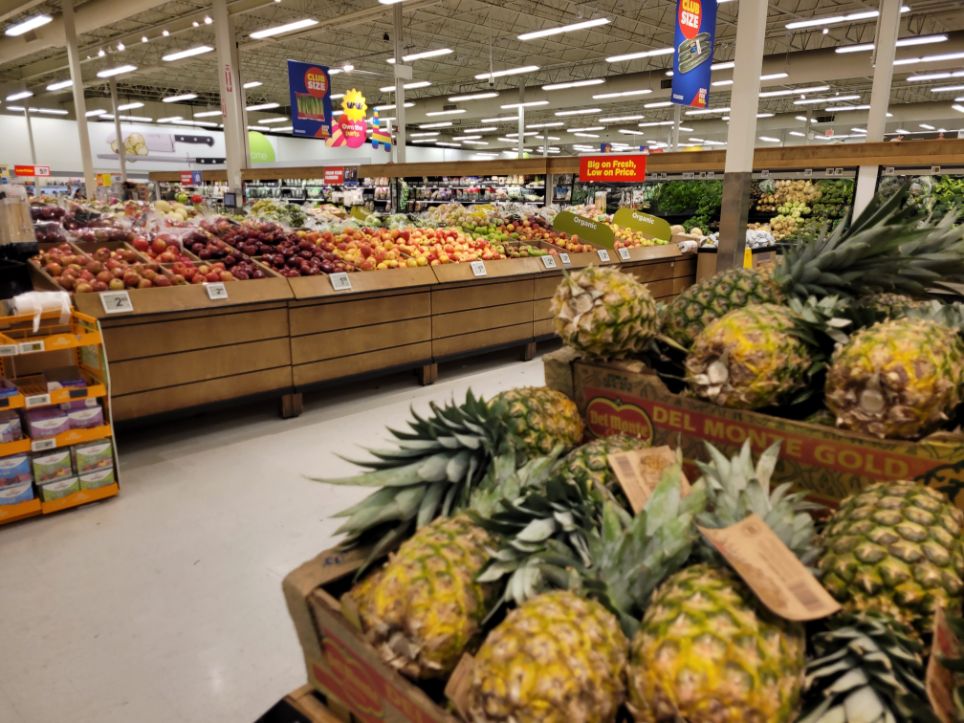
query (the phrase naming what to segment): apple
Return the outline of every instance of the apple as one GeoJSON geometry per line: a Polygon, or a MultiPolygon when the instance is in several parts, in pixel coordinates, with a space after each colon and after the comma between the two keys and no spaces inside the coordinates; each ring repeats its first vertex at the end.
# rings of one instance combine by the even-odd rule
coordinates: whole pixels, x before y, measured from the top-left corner
{"type": "Polygon", "coordinates": [[[108,285],[109,289],[114,290],[122,290],[125,288],[124,281],[118,278],[112,278],[108,285]]]}

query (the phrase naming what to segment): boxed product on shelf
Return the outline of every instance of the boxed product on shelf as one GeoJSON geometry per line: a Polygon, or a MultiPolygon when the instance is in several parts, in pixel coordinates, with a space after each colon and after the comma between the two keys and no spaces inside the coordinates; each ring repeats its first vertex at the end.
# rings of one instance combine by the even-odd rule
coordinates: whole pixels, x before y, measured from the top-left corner
{"type": "Polygon", "coordinates": [[[85,387],[89,384],[78,366],[67,366],[44,370],[43,374],[48,392],[64,388],[72,388],[85,387]]]}
{"type": "Polygon", "coordinates": [[[33,480],[33,476],[30,457],[26,454],[18,454],[0,458],[0,487],[21,484],[25,482],[29,483],[33,480]]]}
{"type": "Polygon", "coordinates": [[[0,399],[5,399],[16,395],[18,392],[16,385],[11,381],[4,378],[0,378],[0,399]]]}
{"type": "Polygon", "coordinates": [[[20,415],[14,411],[7,410],[0,412],[0,443],[5,443],[22,439],[23,433],[20,415]]]}
{"type": "Polygon", "coordinates": [[[0,486],[0,506],[7,505],[12,505],[31,500],[35,498],[33,485],[30,481],[4,486],[0,486]]]}
{"type": "Polygon", "coordinates": [[[79,445],[72,448],[75,470],[82,475],[97,470],[108,468],[113,469],[113,446],[110,439],[79,445]]]}
{"type": "Polygon", "coordinates": [[[80,488],[89,490],[107,486],[115,483],[115,478],[113,466],[105,469],[100,469],[80,475],[79,478],[80,488]]]}
{"type": "Polygon", "coordinates": [[[33,409],[26,410],[25,414],[27,430],[31,439],[38,440],[52,438],[70,429],[70,421],[67,413],[57,407],[41,407],[33,409]]]}
{"type": "Polygon", "coordinates": [[[74,476],[39,485],[39,491],[41,500],[45,502],[61,499],[81,490],[79,477],[74,476]]]}
{"type": "Polygon", "coordinates": [[[33,476],[36,483],[40,485],[69,476],[73,473],[71,453],[70,448],[65,448],[34,455],[32,461],[33,476]]]}
{"type": "Polygon", "coordinates": [[[94,405],[71,409],[67,413],[70,429],[85,429],[97,427],[103,425],[105,421],[103,408],[98,404],[94,405]]]}

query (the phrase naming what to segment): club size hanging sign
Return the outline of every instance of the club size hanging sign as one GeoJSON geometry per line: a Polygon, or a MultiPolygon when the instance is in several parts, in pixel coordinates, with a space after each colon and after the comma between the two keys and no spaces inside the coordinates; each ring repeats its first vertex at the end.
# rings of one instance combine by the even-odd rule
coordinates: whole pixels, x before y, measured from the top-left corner
{"type": "Polygon", "coordinates": [[[289,60],[288,67],[292,132],[294,136],[328,139],[332,134],[331,88],[329,69],[325,66],[289,60]]]}
{"type": "Polygon", "coordinates": [[[678,0],[675,33],[675,48],[671,99],[673,103],[705,109],[709,100],[710,79],[716,28],[717,0],[678,0]]]}

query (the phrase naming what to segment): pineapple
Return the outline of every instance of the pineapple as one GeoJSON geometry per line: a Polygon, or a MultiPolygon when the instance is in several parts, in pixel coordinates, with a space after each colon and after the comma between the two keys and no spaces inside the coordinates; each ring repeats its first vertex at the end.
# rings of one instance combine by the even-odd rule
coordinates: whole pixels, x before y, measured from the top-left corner
{"type": "Polygon", "coordinates": [[[496,463],[510,455],[522,462],[529,457],[540,456],[557,447],[564,451],[576,446],[583,436],[583,423],[575,404],[560,392],[542,387],[512,389],[497,395],[488,403],[469,392],[464,404],[431,405],[432,414],[425,418],[415,414],[409,431],[391,431],[399,446],[393,450],[372,450],[375,460],[357,463],[370,471],[351,477],[338,479],[313,479],[331,484],[379,488],[360,503],[337,514],[347,519],[337,532],[346,534],[342,548],[372,545],[370,555],[360,573],[420,527],[440,516],[446,516],[468,506],[473,494],[496,463]]]}
{"type": "Polygon", "coordinates": [[[838,721],[842,723],[864,723],[868,721],[891,721],[902,723],[938,723],[929,709],[924,684],[923,645],[912,629],[888,617],[870,613],[839,614],[827,621],[830,627],[814,635],[811,640],[817,657],[808,662],[804,691],[804,711],[797,723],[820,723],[826,721],[838,721]]]}
{"type": "Polygon", "coordinates": [[[836,414],[838,426],[882,438],[915,438],[930,431],[948,418],[961,401],[964,387],[964,343],[958,330],[935,319],[907,317],[881,322],[859,332],[835,353],[827,376],[825,394],[827,406],[836,414]]]}
{"type": "Polygon", "coordinates": [[[538,596],[512,611],[488,637],[476,657],[469,699],[469,718],[475,722],[503,721],[517,723],[581,723],[613,721],[625,694],[623,674],[626,663],[627,640],[616,618],[599,603],[568,591],[560,590],[538,596]]]}
{"type": "Polygon", "coordinates": [[[643,351],[659,330],[657,307],[647,288],[632,276],[612,267],[590,267],[566,275],[556,291],[551,303],[551,309],[555,319],[555,330],[565,343],[590,357],[602,359],[621,359],[643,351]]]}
{"type": "Polygon", "coordinates": [[[573,450],[560,462],[561,474],[575,484],[586,490],[596,488],[610,491],[622,500],[622,494],[615,475],[609,466],[608,455],[619,452],[635,450],[649,445],[640,439],[626,435],[613,435],[596,439],[573,450]]]}
{"type": "Polygon", "coordinates": [[[823,534],[826,550],[818,564],[824,586],[844,606],[855,611],[879,612],[912,625],[922,632],[928,628],[935,609],[939,606],[949,610],[959,609],[964,595],[964,514],[938,492],[915,482],[880,482],[845,499],[829,521],[823,534]]]}
{"type": "Polygon", "coordinates": [[[444,677],[453,670],[462,653],[478,633],[481,621],[487,611],[493,587],[476,583],[475,578],[489,560],[493,538],[464,514],[449,518],[439,518],[419,530],[403,544],[384,567],[355,587],[349,594],[355,602],[365,635],[386,662],[410,677],[421,679],[444,677]]]}
{"type": "Polygon", "coordinates": [[[871,294],[858,299],[857,305],[859,309],[867,311],[878,320],[882,320],[901,317],[909,312],[926,308],[927,302],[915,299],[905,294],[888,293],[871,294]]]}
{"type": "Polygon", "coordinates": [[[730,570],[698,563],[670,576],[654,594],[631,648],[631,660],[628,672],[630,707],[637,721],[685,720],[694,723],[741,723],[748,721],[775,723],[793,720],[802,686],[805,657],[804,627],[772,616],[756,599],[752,592],[730,570]]]}
{"type": "Polygon", "coordinates": [[[957,215],[952,213],[935,225],[903,218],[902,203],[907,190],[900,190],[887,199],[873,203],[848,227],[841,223],[828,238],[819,238],[789,249],[772,270],[728,270],[687,289],[670,303],[663,318],[663,332],[685,347],[689,347],[703,328],[730,311],[750,303],[784,303],[787,299],[836,294],[845,297],[883,291],[899,292],[916,296],[926,295],[930,288],[949,282],[964,283],[964,245],[960,230],[953,227],[957,215]]]}

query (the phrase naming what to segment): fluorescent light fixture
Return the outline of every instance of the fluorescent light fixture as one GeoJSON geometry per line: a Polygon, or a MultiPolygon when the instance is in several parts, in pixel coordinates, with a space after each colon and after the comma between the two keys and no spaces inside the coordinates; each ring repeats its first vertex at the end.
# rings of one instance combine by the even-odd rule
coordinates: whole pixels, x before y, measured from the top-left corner
{"type": "Polygon", "coordinates": [[[781,142],[781,139],[769,136],[759,136],[759,140],[772,143],[777,143],[781,142]]]}
{"type": "Polygon", "coordinates": [[[311,27],[318,24],[317,20],[310,18],[300,20],[274,27],[261,30],[250,33],[250,37],[254,39],[263,39],[311,27]]]}
{"type": "Polygon", "coordinates": [[[244,83],[242,87],[245,89],[249,89],[261,86],[263,82],[257,81],[251,81],[244,83]]]}
{"type": "Polygon", "coordinates": [[[806,134],[802,132],[796,131],[789,131],[789,135],[796,137],[806,137],[806,134]]]}
{"type": "MultiPolygon", "coordinates": [[[[722,141],[708,140],[704,142],[704,145],[711,146],[725,146],[726,142],[722,141]]],[[[663,143],[658,145],[664,145],[663,143]]]]}
{"type": "Polygon", "coordinates": [[[828,107],[823,110],[833,112],[845,112],[865,110],[869,110],[870,106],[869,104],[861,104],[859,105],[848,105],[828,107]]]}
{"type": "Polygon", "coordinates": [[[762,113],[757,113],[756,115],[757,119],[767,118],[774,117],[775,113],[769,113],[766,112],[762,113]]]}
{"type": "Polygon", "coordinates": [[[282,123],[289,121],[290,119],[286,117],[277,117],[273,118],[265,119],[259,121],[260,124],[267,125],[273,124],[282,123]]]}
{"type": "MultiPolygon", "coordinates": [[[[68,111],[63,109],[30,107],[25,110],[31,113],[36,113],[52,115],[67,115],[68,111]]],[[[21,106],[8,106],[8,110],[11,110],[23,112],[25,109],[21,106]]]]}
{"type": "MultiPolygon", "coordinates": [[[[879,10],[868,10],[842,15],[825,17],[787,23],[784,28],[791,30],[825,26],[871,19],[877,18],[879,14],[879,10]]],[[[900,10],[901,13],[909,12],[910,8],[906,6],[902,6],[900,10]]]]}
{"type": "Polygon", "coordinates": [[[205,45],[201,45],[195,47],[167,54],[162,57],[162,61],[171,62],[212,52],[215,48],[205,45]]]}
{"type": "Polygon", "coordinates": [[[582,109],[562,111],[558,111],[554,113],[555,116],[560,117],[583,115],[589,115],[601,112],[603,110],[599,108],[590,108],[586,109],[582,109]]]}
{"type": "Polygon", "coordinates": [[[921,128],[930,131],[934,131],[935,127],[931,125],[924,123],[920,123],[919,126],[921,128]]]}
{"type": "Polygon", "coordinates": [[[173,116],[169,117],[165,117],[156,119],[158,123],[167,123],[180,122],[184,120],[182,116],[173,116]]]}
{"type": "Polygon", "coordinates": [[[711,85],[715,87],[721,87],[733,85],[734,81],[732,80],[722,80],[718,81],[711,81],[711,85]]]}
{"type": "Polygon", "coordinates": [[[955,111],[959,112],[964,113],[964,105],[956,104],[952,105],[952,107],[955,111]]]}
{"type": "Polygon", "coordinates": [[[267,131],[272,129],[268,126],[258,125],[249,125],[246,130],[261,131],[267,131]]]}
{"type": "MultiPolygon", "coordinates": [[[[944,34],[936,34],[898,39],[896,42],[896,47],[904,47],[933,44],[944,42],[948,41],[948,36],[944,34]]],[[[835,48],[835,53],[840,54],[863,52],[870,52],[875,48],[873,43],[862,44],[846,46],[835,48]]]]}
{"type": "Polygon", "coordinates": [[[557,128],[564,127],[565,123],[561,121],[554,122],[549,122],[533,124],[526,124],[527,129],[553,128],[557,128]]]}
{"type": "MultiPolygon", "coordinates": [[[[427,87],[433,84],[429,81],[415,81],[413,82],[405,83],[402,87],[407,90],[427,87]]],[[[395,85],[380,87],[380,92],[395,92],[395,85]]]]}
{"type": "Polygon", "coordinates": [[[920,82],[936,80],[941,80],[953,78],[964,77],[964,70],[951,72],[948,71],[914,75],[908,76],[907,81],[912,82],[920,82]]]}
{"type": "MultiPolygon", "coordinates": [[[[405,62],[412,62],[417,60],[447,55],[455,52],[451,49],[447,48],[441,48],[401,56],[404,63],[405,62]]],[[[389,64],[395,64],[395,57],[386,59],[389,64]]]]}
{"type": "Polygon", "coordinates": [[[494,98],[500,96],[499,92],[491,91],[493,92],[485,92],[463,95],[452,96],[448,97],[448,102],[461,102],[494,98]]]}
{"type": "Polygon", "coordinates": [[[722,107],[718,108],[710,108],[690,110],[685,113],[687,116],[706,115],[718,113],[729,113],[732,109],[729,107],[722,107]]]}
{"type": "Polygon", "coordinates": [[[670,126],[674,125],[674,120],[666,120],[664,121],[654,121],[639,123],[637,127],[651,127],[666,126],[670,126]]]}
{"type": "Polygon", "coordinates": [[[496,131],[498,127],[492,126],[486,126],[482,127],[472,128],[467,128],[463,129],[464,132],[469,133],[480,133],[496,131]]]}
{"type": "Polygon", "coordinates": [[[107,78],[135,71],[137,70],[137,66],[128,64],[96,72],[97,77],[102,78],[107,78]]]}
{"type": "Polygon", "coordinates": [[[28,90],[17,92],[7,96],[6,99],[8,102],[12,102],[28,98],[33,96],[33,92],[28,90]]]}
{"type": "Polygon", "coordinates": [[[463,146],[459,143],[438,141],[437,141],[436,140],[435,145],[440,146],[460,148],[463,146]]]}
{"type": "Polygon", "coordinates": [[[735,66],[735,61],[725,61],[723,62],[715,63],[711,65],[711,70],[713,71],[729,69],[733,69],[735,66]]]}
{"type": "Polygon", "coordinates": [[[502,109],[513,109],[535,107],[549,105],[549,100],[539,100],[537,101],[531,101],[525,102],[504,104],[499,107],[502,109]]]}
{"type": "Polygon", "coordinates": [[[811,98],[795,100],[794,105],[807,105],[825,103],[830,103],[853,100],[860,100],[860,94],[853,94],[851,95],[840,95],[830,98],[811,98]]]}
{"type": "Polygon", "coordinates": [[[450,109],[452,110],[447,110],[427,112],[424,114],[428,117],[433,117],[463,114],[467,112],[465,109],[450,109]]]}
{"type": "Polygon", "coordinates": [[[690,137],[687,139],[689,142],[698,143],[704,143],[705,139],[697,137],[690,137]]]}
{"type": "Polygon", "coordinates": [[[954,92],[964,90],[964,85],[953,85],[951,86],[947,86],[935,87],[930,89],[932,93],[945,92],[954,92]]]}
{"type": "Polygon", "coordinates": [[[439,135],[439,131],[432,131],[430,132],[426,132],[412,133],[408,134],[408,138],[430,137],[434,137],[439,135]]]}
{"type": "MultiPolygon", "coordinates": [[[[385,104],[383,105],[378,105],[373,107],[373,110],[379,111],[388,110],[392,110],[397,108],[397,104],[385,104]]],[[[415,102],[406,102],[402,105],[406,108],[415,107],[415,102]]]]}
{"type": "Polygon", "coordinates": [[[670,55],[674,53],[674,48],[671,47],[625,54],[607,57],[605,61],[612,63],[628,61],[646,58],[670,55]]]}
{"type": "Polygon", "coordinates": [[[894,132],[900,134],[910,134],[911,132],[901,128],[897,128],[894,132]]]}
{"type": "Polygon", "coordinates": [[[464,135],[460,136],[453,136],[453,140],[460,141],[474,140],[478,140],[482,137],[479,135],[464,135]]]}
{"type": "Polygon", "coordinates": [[[466,140],[462,141],[464,145],[489,146],[488,142],[476,140],[470,140],[466,140]]]}
{"type": "Polygon", "coordinates": [[[569,133],[574,134],[597,131],[605,130],[605,126],[592,126],[588,127],[572,128],[568,130],[569,133]]]}
{"type": "Polygon", "coordinates": [[[9,105],[6,110],[10,111],[19,112],[26,112],[27,110],[28,109],[22,106],[17,106],[9,105]]]}
{"type": "Polygon", "coordinates": [[[340,93],[336,94],[332,94],[330,97],[332,100],[341,99],[343,98],[345,94],[343,93],[340,93]]]}
{"type": "Polygon", "coordinates": [[[443,122],[439,122],[427,124],[423,124],[419,125],[419,128],[422,129],[441,128],[450,127],[454,124],[452,121],[445,121],[443,122]]]}
{"type": "Polygon", "coordinates": [[[280,107],[280,104],[276,102],[269,102],[265,103],[257,104],[245,107],[245,111],[252,111],[269,110],[274,109],[280,107]]]}
{"type": "Polygon", "coordinates": [[[763,81],[783,79],[788,77],[788,73],[784,72],[779,72],[775,73],[761,75],[760,80],[763,81]]]}
{"type": "Polygon", "coordinates": [[[144,107],[144,103],[140,102],[132,102],[116,106],[118,111],[131,110],[144,107]]]}
{"type": "Polygon", "coordinates": [[[808,118],[805,116],[795,116],[795,120],[802,122],[807,122],[808,118]]]}
{"type": "Polygon", "coordinates": [[[496,78],[535,72],[541,68],[536,65],[529,65],[495,71],[488,73],[483,73],[475,75],[476,80],[488,80],[496,78]]]}
{"type": "Polygon", "coordinates": [[[690,127],[686,127],[681,125],[679,128],[680,131],[689,132],[693,132],[694,129],[690,127]]]}
{"type": "Polygon", "coordinates": [[[69,80],[65,80],[52,83],[46,86],[46,90],[51,92],[56,91],[67,88],[72,86],[72,81],[68,79],[69,80]]]}
{"type": "Polygon", "coordinates": [[[910,58],[899,59],[894,61],[894,66],[903,65],[915,65],[920,63],[939,62],[951,61],[955,60],[964,59],[964,52],[949,53],[910,58]]]}
{"type": "Polygon", "coordinates": [[[52,22],[53,18],[50,15],[40,14],[9,27],[5,31],[5,35],[12,37],[19,36],[52,22]]]}
{"type": "Polygon", "coordinates": [[[524,33],[517,36],[519,40],[526,41],[571,32],[602,26],[612,22],[607,18],[596,18],[562,26],[524,33]]]}
{"type": "Polygon", "coordinates": [[[672,106],[674,104],[670,101],[657,101],[644,104],[644,108],[646,109],[663,108],[672,106]]]}
{"type": "Polygon", "coordinates": [[[222,115],[222,111],[218,110],[213,110],[211,111],[207,111],[197,112],[192,115],[196,118],[215,117],[219,117],[222,115]]]}
{"type": "Polygon", "coordinates": [[[631,130],[625,129],[621,129],[617,132],[623,134],[635,136],[641,136],[646,134],[642,131],[631,130]]]}
{"type": "Polygon", "coordinates": [[[481,123],[493,123],[510,122],[517,121],[517,116],[505,116],[501,117],[482,118],[481,123]]]}
{"type": "Polygon", "coordinates": [[[802,88],[780,90],[761,92],[758,96],[762,98],[779,97],[791,95],[812,93],[821,92],[827,92],[831,87],[827,85],[819,85],[802,88]]]}
{"type": "Polygon", "coordinates": [[[192,100],[197,98],[199,96],[194,93],[186,93],[177,95],[165,97],[160,100],[165,103],[172,103],[192,100]]]}
{"type": "Polygon", "coordinates": [[[855,133],[863,134],[867,134],[868,132],[866,129],[858,127],[852,127],[850,130],[855,133]]]}
{"type": "Polygon", "coordinates": [[[608,99],[637,96],[650,94],[654,92],[650,89],[643,89],[641,90],[605,93],[593,95],[592,98],[596,100],[608,99]]]}
{"type": "MultiPolygon", "coordinates": [[[[153,119],[150,117],[141,116],[123,115],[118,115],[117,119],[125,121],[140,122],[153,122],[153,119]]],[[[102,118],[109,119],[113,119],[114,115],[106,114],[102,118]]]]}
{"type": "Polygon", "coordinates": [[[103,109],[95,109],[86,111],[85,116],[88,117],[101,116],[107,113],[107,111],[103,109]]]}
{"type": "MultiPolygon", "coordinates": [[[[537,132],[523,132],[523,137],[528,137],[541,135],[537,132]]],[[[519,134],[517,133],[507,133],[505,137],[512,138],[517,138],[519,134]]]]}
{"type": "Polygon", "coordinates": [[[607,80],[603,79],[588,79],[586,80],[574,81],[551,84],[542,86],[542,90],[547,91],[561,90],[582,87],[604,84],[607,80]]]}
{"type": "Polygon", "coordinates": [[[645,118],[645,115],[641,114],[637,114],[635,115],[617,116],[613,117],[599,118],[598,122],[606,124],[611,123],[618,123],[637,120],[641,120],[645,118]]]}

